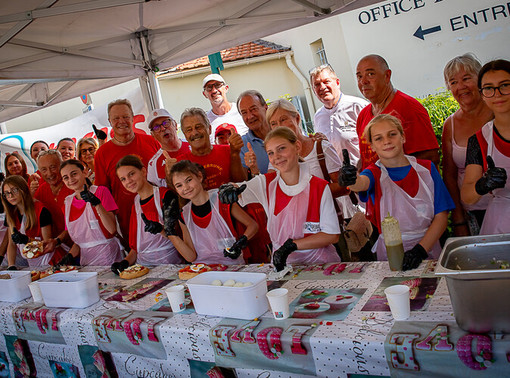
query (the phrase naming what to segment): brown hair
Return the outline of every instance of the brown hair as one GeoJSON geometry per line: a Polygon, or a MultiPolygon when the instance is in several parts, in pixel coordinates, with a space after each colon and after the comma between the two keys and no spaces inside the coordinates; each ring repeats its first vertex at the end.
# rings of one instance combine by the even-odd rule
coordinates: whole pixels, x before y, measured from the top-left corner
{"type": "Polygon", "coordinates": [[[108,117],[109,118],[110,111],[113,106],[122,105],[126,105],[129,109],[131,113],[132,116],[134,116],[134,114],[132,106],[129,100],[125,99],[117,99],[117,100],[110,102],[107,109],[108,117]]]}
{"type": "Polygon", "coordinates": [[[20,161],[22,168],[22,172],[21,176],[26,180],[28,180],[27,167],[26,163],[23,157],[16,151],[15,151],[5,157],[4,164],[5,172],[7,177],[11,176],[7,167],[8,165],[9,159],[14,156],[15,157],[20,161]]]}
{"type": "Polygon", "coordinates": [[[403,127],[400,120],[394,116],[387,114],[379,114],[370,121],[365,128],[363,133],[363,137],[370,143],[372,143],[371,128],[376,124],[383,122],[387,122],[391,124],[396,127],[396,128],[403,137],[404,133],[403,127]]]}
{"type": "Polygon", "coordinates": [[[269,140],[278,137],[288,140],[291,143],[295,145],[298,140],[297,136],[296,135],[290,128],[286,127],[279,126],[271,130],[266,136],[264,140],[264,146],[266,145],[269,140]]]}
{"type": "Polygon", "coordinates": [[[117,162],[115,170],[117,171],[120,167],[128,166],[131,166],[141,170],[145,167],[139,156],[133,155],[126,155],[117,162]]]}
{"type": "MultiPolygon", "coordinates": [[[[7,184],[18,189],[21,196],[21,203],[24,209],[26,221],[25,226],[28,231],[37,224],[37,221],[35,211],[34,201],[30,193],[27,181],[22,176],[16,175],[12,175],[5,179],[2,184],[2,192],[3,194],[5,185],[7,184]]],[[[16,214],[18,211],[18,207],[10,204],[2,194],[2,200],[4,207],[8,226],[12,230],[15,225],[16,214]]]]}
{"type": "Polygon", "coordinates": [[[206,175],[204,167],[202,165],[192,162],[188,160],[181,160],[173,165],[170,171],[169,176],[171,186],[175,189],[172,178],[174,174],[179,173],[190,173],[196,176],[202,176],[203,180],[202,182],[204,183],[206,175]]]}

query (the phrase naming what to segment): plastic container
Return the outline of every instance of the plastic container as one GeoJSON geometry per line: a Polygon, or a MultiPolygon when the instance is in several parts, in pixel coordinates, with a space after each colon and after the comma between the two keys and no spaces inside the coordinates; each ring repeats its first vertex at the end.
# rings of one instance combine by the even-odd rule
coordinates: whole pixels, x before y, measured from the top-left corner
{"type": "Polygon", "coordinates": [[[382,230],[385,244],[389,266],[392,271],[401,271],[402,269],[404,253],[402,238],[398,220],[388,214],[381,223],[382,230]]]}
{"type": "Polygon", "coordinates": [[[227,271],[219,272],[214,271],[200,274],[193,278],[188,280],[187,284],[195,309],[198,314],[251,320],[265,313],[268,309],[268,304],[266,296],[267,288],[266,274],[262,273],[240,272],[231,272],[227,271]],[[250,282],[254,284],[247,287],[237,287],[213,286],[212,283],[215,279],[224,282],[230,279],[239,282],[250,282]]]}
{"type": "Polygon", "coordinates": [[[32,296],[28,285],[31,283],[31,271],[1,271],[1,274],[7,274],[12,277],[9,279],[0,279],[0,301],[13,302],[17,302],[32,296]]]}
{"type": "Polygon", "coordinates": [[[99,301],[99,293],[97,277],[97,272],[69,272],[67,273],[57,273],[44,278],[38,281],[42,294],[45,305],[49,307],[78,308],[85,308],[99,301]]]}
{"type": "Polygon", "coordinates": [[[452,305],[457,323],[462,329],[472,333],[510,333],[510,240],[510,233],[509,234],[495,235],[448,238],[439,259],[435,274],[446,278],[448,288],[452,305]]]}

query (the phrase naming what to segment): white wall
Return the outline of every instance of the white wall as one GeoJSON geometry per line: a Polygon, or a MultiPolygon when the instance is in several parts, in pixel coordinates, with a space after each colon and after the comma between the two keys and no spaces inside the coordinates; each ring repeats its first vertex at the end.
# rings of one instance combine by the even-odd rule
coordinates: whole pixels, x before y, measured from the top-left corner
{"type": "Polygon", "coordinates": [[[280,33],[265,39],[291,46],[295,53],[295,59],[302,72],[307,72],[314,64],[309,44],[322,37],[328,59],[339,75],[344,92],[360,96],[355,80],[355,68],[360,58],[368,54],[375,53],[386,58],[393,72],[393,82],[396,87],[414,96],[425,96],[444,86],[442,72],[447,61],[466,52],[473,52],[483,63],[496,58],[510,59],[510,6],[506,0],[485,0],[481,1],[465,0],[393,0],[379,2],[370,7],[363,8],[298,28],[280,33]],[[441,26],[441,31],[425,35],[423,41],[413,35],[420,25],[425,29],[437,26],[441,26]],[[468,22],[465,26],[463,14],[473,18],[473,11],[477,17],[478,25],[468,22]],[[395,14],[395,4],[403,8],[397,8],[399,14],[395,14]],[[375,22],[373,15],[380,14],[375,22]]]}

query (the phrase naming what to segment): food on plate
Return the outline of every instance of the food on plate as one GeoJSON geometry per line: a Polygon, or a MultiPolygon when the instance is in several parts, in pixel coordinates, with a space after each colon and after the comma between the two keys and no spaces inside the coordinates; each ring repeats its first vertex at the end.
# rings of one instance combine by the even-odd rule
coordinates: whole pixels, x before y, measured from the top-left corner
{"type": "Polygon", "coordinates": [[[41,256],[43,251],[43,245],[42,241],[33,241],[28,243],[24,246],[24,247],[22,252],[24,257],[28,259],[36,258],[41,256]]]}
{"type": "Polygon", "coordinates": [[[123,279],[132,279],[140,277],[147,274],[149,272],[149,268],[143,266],[139,264],[135,264],[120,272],[119,277],[123,279]]]}
{"type": "Polygon", "coordinates": [[[11,279],[11,276],[8,274],[0,274],[0,279],[11,279]]]}
{"type": "Polygon", "coordinates": [[[31,280],[32,282],[37,280],[41,278],[41,272],[39,271],[34,271],[36,270],[32,271],[31,272],[31,280]]]}
{"type": "Polygon", "coordinates": [[[62,265],[58,267],[51,267],[45,270],[40,272],[40,278],[43,278],[56,273],[63,273],[77,270],[77,267],[73,266],[62,265]]]}
{"type": "Polygon", "coordinates": [[[209,265],[201,263],[197,264],[193,264],[179,270],[178,275],[179,275],[179,279],[183,280],[187,280],[192,278],[202,273],[209,271],[223,271],[227,269],[227,266],[222,264],[213,264],[209,265]]]}

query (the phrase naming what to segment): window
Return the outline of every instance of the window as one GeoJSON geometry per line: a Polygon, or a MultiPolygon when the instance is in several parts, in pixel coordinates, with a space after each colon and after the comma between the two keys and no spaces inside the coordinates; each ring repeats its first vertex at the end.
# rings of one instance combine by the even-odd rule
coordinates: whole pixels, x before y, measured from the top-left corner
{"type": "Polygon", "coordinates": [[[319,66],[321,65],[328,64],[328,62],[325,49],[321,38],[318,40],[310,44],[311,49],[314,55],[314,60],[315,66],[319,66]]]}

